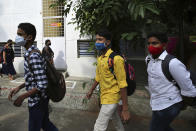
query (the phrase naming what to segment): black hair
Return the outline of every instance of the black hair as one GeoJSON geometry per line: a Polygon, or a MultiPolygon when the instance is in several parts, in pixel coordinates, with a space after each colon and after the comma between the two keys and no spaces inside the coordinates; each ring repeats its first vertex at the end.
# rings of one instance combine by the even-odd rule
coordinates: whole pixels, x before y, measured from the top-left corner
{"type": "Polygon", "coordinates": [[[167,33],[163,33],[157,32],[156,33],[155,32],[151,33],[147,36],[147,39],[151,38],[149,37],[154,37],[158,39],[161,43],[167,43],[168,42],[168,38],[166,34],[167,33]]]}
{"type": "Polygon", "coordinates": [[[106,29],[102,29],[98,31],[97,30],[96,35],[97,35],[101,36],[105,38],[107,39],[105,40],[110,40],[111,41],[112,40],[112,36],[110,32],[106,29]]]}
{"type": "Polygon", "coordinates": [[[8,43],[12,43],[12,40],[10,39],[6,42],[8,43]]]}
{"type": "Polygon", "coordinates": [[[45,45],[51,40],[48,39],[46,40],[45,41],[45,45]]]}
{"type": "Polygon", "coordinates": [[[32,35],[32,39],[34,42],[36,35],[36,30],[35,26],[30,23],[20,23],[18,26],[18,28],[22,29],[27,35],[32,35]]]}

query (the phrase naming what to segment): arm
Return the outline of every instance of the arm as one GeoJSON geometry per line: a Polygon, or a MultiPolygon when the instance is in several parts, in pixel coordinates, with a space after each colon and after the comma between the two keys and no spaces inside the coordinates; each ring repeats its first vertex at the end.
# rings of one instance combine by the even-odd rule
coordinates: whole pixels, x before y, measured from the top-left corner
{"type": "Polygon", "coordinates": [[[86,96],[88,100],[89,99],[90,99],[94,90],[99,83],[95,80],[93,84],[91,89],[89,91],[86,96]]]}
{"type": "Polygon", "coordinates": [[[96,75],[95,80],[93,84],[91,89],[89,91],[86,96],[89,100],[90,99],[94,90],[99,83],[99,78],[100,80],[98,70],[98,64],[96,70],[96,75]]]}
{"type": "Polygon", "coordinates": [[[190,78],[190,72],[188,71],[187,70],[184,64],[182,63],[177,59],[172,59],[169,64],[169,70],[171,74],[174,79],[178,84],[181,89],[181,94],[185,96],[194,97],[196,96],[196,89],[192,82],[192,80],[190,78]]]}
{"type": "Polygon", "coordinates": [[[120,91],[122,101],[123,107],[123,111],[128,111],[128,105],[127,92],[127,88],[121,88],[120,91]]]}
{"type": "Polygon", "coordinates": [[[25,99],[34,94],[38,93],[39,91],[38,92],[37,88],[33,88],[33,89],[28,91],[25,93],[24,93],[17,98],[14,102],[14,105],[18,107],[22,105],[22,103],[24,100],[25,99]]]}
{"type": "Polygon", "coordinates": [[[31,71],[33,74],[34,80],[36,84],[36,87],[35,87],[38,91],[43,92],[44,92],[47,87],[47,83],[48,83],[46,74],[44,64],[44,62],[41,56],[42,55],[37,52],[35,52],[31,54],[30,58],[29,63],[31,67],[31,71]]]}
{"type": "Polygon", "coordinates": [[[127,93],[127,89],[126,87],[128,86],[126,80],[126,75],[124,65],[124,61],[120,56],[116,56],[115,58],[114,56],[114,70],[118,85],[120,89],[120,93],[122,101],[123,107],[122,105],[123,110],[122,108],[122,113],[121,115],[124,121],[126,121],[130,119],[130,114],[128,110],[128,104],[127,93]]]}
{"type": "Polygon", "coordinates": [[[4,49],[3,54],[3,62],[5,65],[6,61],[6,53],[4,49]]]}
{"type": "Polygon", "coordinates": [[[47,79],[43,66],[42,68],[43,63],[41,57],[40,58],[37,52],[33,53],[32,54],[30,57],[30,59],[29,63],[31,66],[31,72],[33,72],[35,83],[36,81],[36,87],[35,87],[31,90],[30,90],[25,93],[24,93],[17,98],[14,102],[14,105],[17,106],[21,106],[21,105],[25,98],[27,98],[31,96],[32,95],[36,94],[36,93],[45,91],[45,90],[47,86],[47,79]]]}
{"type": "Polygon", "coordinates": [[[24,83],[19,86],[11,90],[8,96],[8,99],[11,100],[12,99],[12,95],[13,96],[20,91],[20,89],[24,88],[25,87],[25,83],[24,83]]]}

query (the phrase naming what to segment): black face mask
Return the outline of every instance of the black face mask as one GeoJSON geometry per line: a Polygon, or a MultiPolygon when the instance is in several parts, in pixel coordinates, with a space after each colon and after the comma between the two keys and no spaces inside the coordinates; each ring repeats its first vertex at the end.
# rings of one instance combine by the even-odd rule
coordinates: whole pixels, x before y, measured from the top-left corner
{"type": "Polygon", "coordinates": [[[48,46],[51,46],[51,43],[48,43],[48,46]]]}

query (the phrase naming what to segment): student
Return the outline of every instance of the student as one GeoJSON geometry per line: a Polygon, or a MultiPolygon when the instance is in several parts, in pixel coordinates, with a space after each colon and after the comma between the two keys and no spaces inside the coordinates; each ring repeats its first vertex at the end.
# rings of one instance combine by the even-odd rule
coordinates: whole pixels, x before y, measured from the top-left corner
{"type": "Polygon", "coordinates": [[[9,79],[12,80],[14,79],[14,75],[16,75],[16,72],[13,64],[14,60],[14,52],[12,46],[12,40],[9,39],[5,45],[3,49],[3,60],[2,69],[2,73],[8,75],[9,79]]]}
{"type": "Polygon", "coordinates": [[[172,129],[170,125],[172,122],[178,115],[183,106],[181,94],[185,96],[194,97],[196,96],[196,89],[192,83],[191,79],[190,78],[190,74],[186,69],[185,65],[182,63],[176,58],[172,59],[169,64],[169,70],[172,76],[177,83],[178,83],[180,90],[178,88],[175,83],[171,82],[167,79],[163,73],[161,65],[163,61],[168,54],[166,50],[167,41],[167,37],[166,34],[160,33],[153,33],[149,35],[148,34],[147,40],[148,38],[148,50],[150,54],[147,56],[146,60],[147,64],[148,80],[149,87],[148,88],[151,97],[150,102],[152,110],[152,118],[150,126],[150,131],[174,131],[174,129],[172,129]]]}
{"type": "Polygon", "coordinates": [[[19,45],[25,47],[26,51],[24,55],[24,67],[25,73],[24,75],[25,79],[25,83],[24,83],[17,87],[12,90],[11,91],[8,98],[11,100],[14,95],[19,92],[22,88],[26,87],[27,92],[26,92],[22,94],[14,101],[14,105],[17,106],[21,106],[21,105],[24,100],[24,99],[28,98],[29,116],[29,123],[28,130],[31,131],[39,131],[42,129],[45,131],[58,131],[58,130],[50,121],[49,119],[48,106],[49,99],[46,95],[47,82],[48,84],[46,73],[45,71],[46,67],[46,63],[44,59],[39,52],[32,52],[30,51],[37,50],[39,49],[33,44],[36,36],[36,31],[35,26],[29,23],[20,23],[18,27],[17,34],[15,42],[19,45]]]}
{"type": "Polygon", "coordinates": [[[127,93],[127,88],[126,76],[124,66],[124,61],[122,57],[120,56],[115,56],[114,59],[114,71],[116,78],[114,76],[110,71],[108,65],[108,63],[109,55],[113,52],[110,47],[111,47],[111,33],[106,30],[102,30],[96,33],[96,45],[95,43],[96,48],[100,53],[101,54],[98,59],[97,62],[96,75],[94,83],[92,87],[88,93],[87,92],[87,97],[89,100],[94,90],[99,83],[100,87],[100,91],[101,109],[99,113],[99,115],[94,126],[94,131],[106,131],[108,124],[109,120],[112,118],[115,125],[114,125],[117,131],[124,131],[124,128],[121,121],[120,117],[119,117],[117,108],[119,100],[122,99],[122,101],[123,107],[121,116],[124,121],[128,121],[130,118],[130,114],[128,110],[127,93]]]}
{"type": "Polygon", "coordinates": [[[48,38],[45,42],[45,46],[42,51],[42,56],[46,59],[52,64],[54,64],[53,60],[54,54],[54,53],[50,47],[51,46],[51,42],[48,38]]]}

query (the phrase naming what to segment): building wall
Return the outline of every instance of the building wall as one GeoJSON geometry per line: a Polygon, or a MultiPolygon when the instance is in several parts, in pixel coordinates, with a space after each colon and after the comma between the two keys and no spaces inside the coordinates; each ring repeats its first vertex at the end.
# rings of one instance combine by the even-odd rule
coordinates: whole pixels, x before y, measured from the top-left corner
{"type": "Polygon", "coordinates": [[[80,34],[78,30],[75,30],[76,25],[68,24],[71,20],[71,19],[74,15],[74,13],[73,12],[69,12],[71,13],[67,15],[66,22],[65,21],[66,26],[65,30],[66,30],[65,34],[66,42],[66,50],[67,68],[68,72],[70,76],[88,77],[93,78],[95,77],[96,68],[93,64],[95,61],[96,63],[96,58],[92,57],[82,57],[78,58],[77,53],[77,40],[85,39],[87,38],[80,38],[79,35],[80,34]]]}
{"type": "MultiPolygon", "coordinates": [[[[28,0],[28,2],[25,0],[1,0],[0,3],[0,42],[4,42],[8,40],[9,39],[15,40],[17,29],[18,24],[22,22],[29,22],[35,25],[37,30],[37,34],[36,38],[37,44],[39,48],[42,48],[42,17],[41,13],[42,9],[41,1],[32,1],[28,0]]],[[[23,57],[16,57],[15,62],[14,60],[14,65],[16,69],[17,73],[22,73],[24,72],[23,65],[24,61],[23,57]]]]}
{"type": "MultiPolygon", "coordinates": [[[[43,37],[43,30],[42,7],[42,1],[40,0],[1,0],[0,3],[0,42],[4,42],[8,40],[9,39],[15,40],[17,28],[18,24],[22,22],[29,22],[35,25],[35,26],[37,30],[37,35],[36,37],[37,45],[40,50],[43,48],[44,44],[43,44],[46,38],[43,37]]],[[[66,70],[66,68],[70,76],[87,77],[93,78],[95,75],[95,66],[93,66],[93,64],[96,60],[95,58],[91,57],[77,58],[77,40],[81,39],[83,38],[79,38],[79,31],[75,31],[75,25],[67,24],[74,15],[72,11],[65,19],[65,37],[60,37],[62,38],[57,37],[49,38],[52,42],[52,46],[51,47],[56,55],[54,57],[55,65],[58,69],[62,69],[66,70]]],[[[23,57],[16,57],[14,63],[15,68],[18,74],[19,73],[24,73],[23,66],[24,61],[23,57]]]]}

